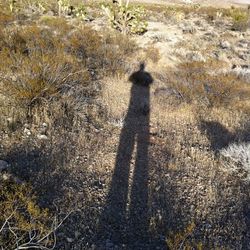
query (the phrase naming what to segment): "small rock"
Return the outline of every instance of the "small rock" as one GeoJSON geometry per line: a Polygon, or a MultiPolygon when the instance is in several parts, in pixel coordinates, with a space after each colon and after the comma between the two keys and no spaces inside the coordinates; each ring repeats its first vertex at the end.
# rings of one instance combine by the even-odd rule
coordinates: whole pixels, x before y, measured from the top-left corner
{"type": "Polygon", "coordinates": [[[223,49],[227,49],[231,48],[231,44],[227,41],[221,41],[220,43],[220,47],[223,49]]]}
{"type": "Polygon", "coordinates": [[[7,119],[7,123],[10,124],[14,122],[14,119],[10,117],[8,118],[7,119]]]}
{"type": "Polygon", "coordinates": [[[73,234],[75,234],[75,238],[77,238],[82,234],[78,231],[74,231],[76,232],[73,234]]]}
{"type": "Polygon", "coordinates": [[[44,140],[44,141],[49,139],[46,135],[40,134],[38,134],[37,137],[39,140],[44,140]]]}
{"type": "Polygon", "coordinates": [[[249,57],[249,56],[243,53],[241,54],[239,54],[239,58],[243,60],[248,61],[249,57]]]}
{"type": "Polygon", "coordinates": [[[54,12],[50,10],[51,11],[49,11],[45,14],[48,16],[54,16],[54,12]]]}
{"type": "Polygon", "coordinates": [[[46,135],[48,130],[48,126],[47,123],[43,123],[40,128],[40,131],[39,131],[41,135],[46,135]]]}
{"type": "Polygon", "coordinates": [[[187,26],[183,28],[182,31],[184,34],[193,34],[197,32],[195,31],[197,31],[195,27],[191,26],[187,26]]]}
{"type": "Polygon", "coordinates": [[[30,125],[26,123],[24,125],[25,130],[26,129],[30,129],[30,125]]]}
{"type": "Polygon", "coordinates": [[[72,243],[74,240],[75,239],[71,238],[67,237],[66,239],[68,243],[72,243]]]}
{"type": "Polygon", "coordinates": [[[191,52],[187,54],[186,53],[186,58],[191,61],[204,62],[206,61],[204,57],[198,52],[191,52]]]}
{"type": "Polygon", "coordinates": [[[2,175],[2,179],[5,181],[6,181],[10,180],[11,176],[10,175],[5,173],[5,174],[2,175]]]}
{"type": "Polygon", "coordinates": [[[216,32],[212,31],[208,32],[207,31],[204,35],[205,37],[216,38],[219,36],[216,32]]]}
{"type": "Polygon", "coordinates": [[[7,170],[5,169],[9,168],[9,166],[8,162],[1,160],[0,161],[0,171],[7,170]]]}
{"type": "Polygon", "coordinates": [[[27,128],[24,129],[24,134],[28,136],[32,135],[31,134],[31,131],[27,128]]]}
{"type": "Polygon", "coordinates": [[[248,48],[248,44],[246,43],[239,43],[238,46],[242,48],[248,48]]]}
{"type": "Polygon", "coordinates": [[[248,39],[242,39],[238,42],[238,46],[243,48],[247,48],[249,43],[248,39]]]}

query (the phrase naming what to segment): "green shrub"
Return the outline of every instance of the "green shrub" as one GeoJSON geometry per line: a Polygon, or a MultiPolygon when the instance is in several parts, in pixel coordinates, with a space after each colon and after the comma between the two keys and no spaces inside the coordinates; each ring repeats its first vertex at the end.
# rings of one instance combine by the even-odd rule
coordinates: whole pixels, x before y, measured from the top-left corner
{"type": "Polygon", "coordinates": [[[14,0],[5,0],[6,3],[5,3],[8,7],[10,11],[10,12],[14,13],[18,13],[23,11],[27,9],[31,9],[35,12],[43,13],[46,9],[47,6],[46,1],[42,0],[18,0],[20,1],[14,0]]]}
{"type": "Polygon", "coordinates": [[[249,14],[246,12],[242,10],[238,9],[234,9],[232,10],[231,10],[230,14],[233,20],[233,22],[232,29],[236,31],[246,31],[249,26],[249,14]]]}
{"type": "Polygon", "coordinates": [[[59,0],[57,1],[58,5],[58,14],[59,16],[63,16],[68,14],[70,4],[69,0],[59,0]]]}
{"type": "Polygon", "coordinates": [[[0,183],[0,215],[0,245],[1,249],[21,249],[22,246],[28,249],[37,246],[46,247],[53,246],[54,242],[53,235],[47,235],[50,233],[51,217],[47,209],[42,209],[37,205],[35,196],[32,192],[30,186],[22,184],[18,185],[9,181],[5,181],[0,183]]]}
{"type": "Polygon", "coordinates": [[[175,233],[170,233],[169,237],[168,235],[167,238],[166,242],[169,250],[178,250],[180,249],[187,250],[195,249],[200,250],[204,249],[204,248],[201,242],[198,242],[197,244],[196,240],[193,240],[192,237],[194,231],[196,226],[195,223],[192,223],[186,227],[183,231],[175,233]]]}

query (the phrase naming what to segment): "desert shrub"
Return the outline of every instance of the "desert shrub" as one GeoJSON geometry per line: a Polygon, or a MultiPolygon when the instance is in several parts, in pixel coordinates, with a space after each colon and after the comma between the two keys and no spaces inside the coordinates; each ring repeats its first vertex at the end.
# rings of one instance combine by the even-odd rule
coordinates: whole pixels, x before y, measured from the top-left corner
{"type": "Polygon", "coordinates": [[[246,171],[248,182],[250,179],[250,143],[248,142],[244,143],[234,143],[230,144],[227,148],[225,148],[220,151],[221,155],[222,155],[232,161],[230,162],[227,163],[228,165],[231,169],[237,169],[237,166],[242,168],[246,171]]]}
{"type": "Polygon", "coordinates": [[[104,75],[112,75],[123,74],[129,70],[127,65],[130,58],[133,57],[138,49],[138,47],[134,41],[130,38],[121,34],[110,33],[106,33],[103,37],[103,44],[101,50],[101,56],[103,57],[102,66],[103,70],[104,68],[104,75]]]}
{"type": "Polygon", "coordinates": [[[85,20],[86,18],[87,12],[84,4],[78,4],[72,5],[72,2],[68,0],[59,0],[57,1],[58,7],[58,15],[61,16],[69,15],[80,18],[81,19],[85,20]]]}
{"type": "Polygon", "coordinates": [[[0,221],[0,245],[2,249],[28,249],[41,247],[52,247],[56,241],[50,227],[52,223],[52,217],[47,209],[42,209],[37,205],[36,196],[32,194],[31,187],[27,185],[21,184],[18,185],[9,181],[5,181],[0,183],[0,214],[1,212],[0,221]]]}
{"type": "Polygon", "coordinates": [[[46,30],[42,30],[36,27],[30,27],[13,34],[10,36],[5,48],[0,53],[1,62],[0,89],[1,93],[9,103],[20,108],[23,107],[27,112],[27,117],[31,116],[32,110],[36,105],[40,105],[49,101],[60,97],[63,93],[77,84],[85,86],[90,79],[88,70],[84,67],[79,65],[76,59],[71,55],[66,53],[64,47],[52,34],[46,30]]]}
{"type": "Polygon", "coordinates": [[[1,30],[0,51],[0,108],[1,112],[6,118],[13,117],[14,120],[19,120],[25,122],[26,118],[30,122],[35,119],[42,120],[37,116],[43,116],[51,112],[51,108],[54,107],[53,102],[58,102],[59,99],[70,99],[70,102],[77,103],[79,99],[83,100],[95,96],[100,86],[97,80],[105,76],[123,74],[128,70],[127,61],[129,57],[133,55],[137,48],[135,44],[130,38],[126,37],[119,33],[99,33],[88,26],[83,26],[74,30],[69,34],[53,32],[60,27],[60,23],[64,24],[64,20],[56,18],[44,28],[33,25],[18,28],[18,30],[12,29],[1,30]]]}
{"type": "Polygon", "coordinates": [[[28,10],[29,10],[34,13],[38,13],[41,14],[45,11],[47,6],[46,1],[42,0],[21,0],[17,1],[9,0],[5,0],[5,5],[8,6],[9,10],[13,13],[18,13],[25,12],[28,10]]]}
{"type": "Polygon", "coordinates": [[[129,4],[129,1],[126,1],[126,5],[123,1],[124,0],[119,0],[111,4],[106,4],[102,5],[102,7],[110,21],[111,25],[114,29],[118,30],[124,34],[130,34],[128,33],[137,34],[141,34],[145,32],[147,27],[147,22],[143,19],[145,15],[144,9],[142,7],[138,6],[134,6],[129,4]]]}
{"type": "Polygon", "coordinates": [[[234,107],[235,102],[239,100],[246,100],[250,90],[246,83],[238,79],[235,75],[229,74],[215,73],[211,67],[215,67],[214,63],[210,63],[205,64],[201,62],[193,62],[191,63],[184,63],[179,65],[178,70],[170,74],[168,81],[169,81],[171,87],[172,87],[178,92],[181,99],[188,103],[204,104],[211,107],[214,106],[226,106],[230,104],[234,107]]]}
{"type": "Polygon", "coordinates": [[[65,34],[66,34],[72,30],[72,26],[68,24],[67,20],[65,18],[49,16],[42,16],[40,20],[40,23],[43,25],[47,26],[51,29],[54,30],[60,34],[64,35],[65,34]]]}
{"type": "Polygon", "coordinates": [[[231,9],[230,16],[232,17],[233,21],[232,29],[238,31],[246,31],[249,26],[249,14],[245,11],[238,9],[233,9],[232,11],[231,9]]]}
{"type": "Polygon", "coordinates": [[[197,243],[194,239],[193,241],[192,237],[191,237],[194,232],[196,226],[195,223],[192,223],[186,227],[182,232],[172,233],[167,237],[167,245],[170,250],[185,249],[185,250],[192,249],[202,250],[203,248],[202,244],[201,242],[197,243]]]}
{"type": "Polygon", "coordinates": [[[111,33],[104,32],[102,35],[87,26],[74,32],[70,37],[68,41],[68,47],[72,54],[73,54],[91,70],[97,75],[102,76],[112,75],[124,73],[126,70],[126,61],[128,57],[133,55],[137,48],[135,42],[129,38],[121,34],[111,33]]]}
{"type": "Polygon", "coordinates": [[[164,18],[165,16],[168,20],[179,21],[185,18],[185,15],[188,14],[189,8],[185,9],[185,10],[181,8],[178,6],[168,6],[167,8],[166,6],[166,10],[165,8],[163,12],[164,18]]]}
{"type": "Polygon", "coordinates": [[[146,51],[145,57],[148,59],[150,59],[153,63],[157,63],[160,59],[160,54],[159,49],[153,46],[151,46],[147,48],[146,51]]]}
{"type": "Polygon", "coordinates": [[[14,19],[13,15],[11,13],[5,12],[0,11],[0,27],[4,27],[8,24],[12,22],[14,19]]]}

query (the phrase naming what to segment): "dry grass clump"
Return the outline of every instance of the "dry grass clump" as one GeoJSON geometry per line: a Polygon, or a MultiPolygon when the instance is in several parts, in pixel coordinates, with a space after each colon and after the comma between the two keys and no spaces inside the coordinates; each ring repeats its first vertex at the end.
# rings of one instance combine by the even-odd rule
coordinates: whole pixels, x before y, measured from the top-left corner
{"type": "Polygon", "coordinates": [[[228,14],[228,10],[226,9],[219,8],[208,6],[207,7],[197,4],[195,5],[186,6],[184,5],[173,5],[169,6],[155,5],[146,5],[146,9],[154,13],[163,13],[164,17],[168,18],[169,19],[175,18],[175,20],[177,16],[177,20],[181,18],[182,19],[188,16],[189,15],[197,14],[204,17],[209,21],[212,21],[217,19],[219,15],[227,16],[228,14]]]}
{"type": "Polygon", "coordinates": [[[160,55],[159,49],[152,45],[150,46],[147,48],[146,47],[145,57],[147,60],[151,60],[153,64],[154,63],[157,63],[160,59],[161,58],[160,55]]]}
{"type": "Polygon", "coordinates": [[[14,18],[12,14],[7,12],[4,12],[0,11],[0,27],[2,28],[7,25],[14,20],[14,18]]]}
{"type": "Polygon", "coordinates": [[[39,21],[40,24],[46,26],[50,29],[55,31],[61,35],[64,35],[71,31],[73,28],[67,21],[65,18],[49,16],[42,16],[39,21]]]}
{"type": "Polygon", "coordinates": [[[102,101],[107,111],[108,119],[109,117],[110,121],[116,123],[117,125],[121,125],[126,114],[126,112],[128,108],[130,93],[131,83],[124,77],[122,78],[106,78],[103,84],[102,97],[102,101]]]}
{"type": "Polygon", "coordinates": [[[243,100],[247,101],[247,97],[250,90],[248,85],[243,81],[237,78],[237,76],[231,74],[213,73],[213,69],[208,67],[204,63],[196,62],[190,63],[184,63],[178,66],[177,71],[170,73],[168,80],[168,85],[174,89],[178,94],[179,98],[188,103],[204,104],[211,107],[218,106],[228,106],[234,107],[236,102],[243,100]]]}
{"type": "Polygon", "coordinates": [[[1,95],[4,96],[6,102],[10,105],[25,109],[28,117],[32,117],[32,110],[35,106],[40,105],[61,96],[67,89],[72,88],[77,84],[84,86],[89,82],[90,78],[87,69],[79,64],[75,58],[69,54],[65,53],[65,50],[56,38],[54,38],[50,31],[41,29],[37,27],[29,27],[14,33],[10,35],[6,34],[5,48],[0,52],[1,62],[1,95]]]}
{"type": "Polygon", "coordinates": [[[70,50],[75,56],[95,72],[99,72],[103,76],[112,75],[116,75],[124,73],[127,69],[126,62],[127,58],[131,57],[136,51],[137,47],[133,41],[127,37],[123,35],[115,33],[110,33],[104,32],[104,34],[100,34],[100,33],[91,29],[91,28],[87,26],[82,29],[78,30],[71,35],[69,39],[69,42],[71,46],[70,50]]]}
{"type": "Polygon", "coordinates": [[[250,181],[250,142],[246,143],[242,142],[244,143],[231,143],[228,147],[221,150],[220,153],[226,158],[230,160],[225,164],[228,166],[229,170],[239,170],[244,169],[244,170],[246,173],[246,180],[249,181],[250,181]]]}

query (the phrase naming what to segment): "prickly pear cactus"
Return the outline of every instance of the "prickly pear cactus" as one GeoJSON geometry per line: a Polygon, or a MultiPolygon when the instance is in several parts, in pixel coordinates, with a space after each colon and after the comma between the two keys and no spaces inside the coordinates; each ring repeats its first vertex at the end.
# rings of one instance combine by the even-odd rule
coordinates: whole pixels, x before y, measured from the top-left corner
{"type": "Polygon", "coordinates": [[[102,5],[102,8],[109,19],[110,23],[113,28],[118,30],[124,34],[130,34],[128,33],[136,34],[140,34],[144,33],[147,29],[147,22],[143,20],[144,16],[145,16],[145,12],[143,8],[139,6],[132,6],[130,5],[128,0],[124,4],[123,0],[118,0],[120,1],[113,1],[113,4],[106,4],[102,5]]]}
{"type": "Polygon", "coordinates": [[[59,0],[57,1],[58,5],[58,15],[60,16],[67,15],[69,8],[69,1],[67,0],[59,0]]]}
{"type": "Polygon", "coordinates": [[[45,2],[42,0],[8,0],[7,2],[9,6],[10,12],[15,13],[17,13],[24,10],[30,9],[34,12],[38,13],[42,13],[46,10],[44,6],[45,6],[45,2]]]}
{"type": "Polygon", "coordinates": [[[18,4],[16,0],[9,0],[8,2],[9,8],[11,13],[17,12],[19,8],[18,4]]]}
{"type": "Polygon", "coordinates": [[[82,4],[77,7],[76,8],[74,14],[77,18],[79,18],[83,20],[87,20],[87,12],[85,6],[82,4]]]}

